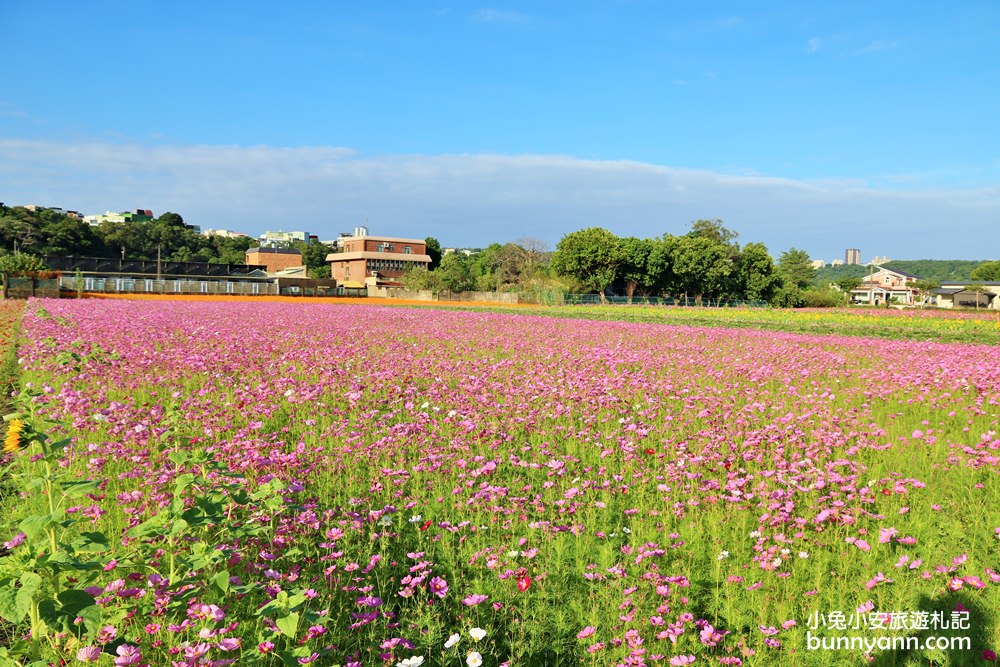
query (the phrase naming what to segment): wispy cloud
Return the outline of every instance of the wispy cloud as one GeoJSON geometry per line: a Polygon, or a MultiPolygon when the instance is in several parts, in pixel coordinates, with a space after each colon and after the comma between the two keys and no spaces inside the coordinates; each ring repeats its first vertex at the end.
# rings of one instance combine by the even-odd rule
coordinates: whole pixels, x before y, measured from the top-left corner
{"type": "Polygon", "coordinates": [[[490,8],[480,8],[474,16],[475,20],[479,22],[488,23],[514,25],[523,25],[528,23],[532,20],[528,15],[513,11],[507,11],[490,8]]]}
{"type": "Polygon", "coordinates": [[[894,41],[888,42],[880,40],[876,40],[861,48],[856,51],[857,54],[867,54],[894,49],[900,46],[901,42],[899,41],[894,41]]]}
{"type": "Polygon", "coordinates": [[[814,53],[818,51],[822,48],[823,44],[823,40],[819,37],[814,37],[807,41],[806,50],[809,53],[814,53]]]}
{"type": "Polygon", "coordinates": [[[775,254],[794,245],[819,258],[831,259],[850,246],[896,257],[978,257],[982,248],[1000,246],[1000,189],[917,191],[868,186],[850,181],[811,182],[751,174],[726,174],[628,161],[587,160],[556,155],[428,155],[366,156],[348,149],[331,147],[145,146],[98,141],[73,144],[0,138],[0,199],[9,205],[38,203],[91,212],[138,207],[178,211],[192,224],[239,229],[255,234],[276,226],[288,227],[292,220],[308,220],[310,231],[328,238],[367,219],[379,233],[437,237],[448,245],[483,245],[531,234],[554,245],[565,233],[589,226],[604,226],[621,235],[650,236],[685,232],[691,219],[720,217],[740,233],[742,242],[763,241],[775,254]],[[906,231],[873,243],[872,230],[888,226],[906,231]],[[961,224],[962,235],[941,233],[961,224]]]}

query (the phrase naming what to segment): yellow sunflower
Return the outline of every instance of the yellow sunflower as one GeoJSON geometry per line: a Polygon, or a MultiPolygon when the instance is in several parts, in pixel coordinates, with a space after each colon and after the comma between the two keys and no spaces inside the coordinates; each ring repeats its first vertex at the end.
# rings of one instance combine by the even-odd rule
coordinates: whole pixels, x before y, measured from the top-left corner
{"type": "Polygon", "coordinates": [[[24,428],[24,423],[19,419],[13,419],[8,423],[6,439],[4,440],[3,451],[7,453],[11,453],[20,449],[24,443],[22,441],[21,432],[24,428]]]}

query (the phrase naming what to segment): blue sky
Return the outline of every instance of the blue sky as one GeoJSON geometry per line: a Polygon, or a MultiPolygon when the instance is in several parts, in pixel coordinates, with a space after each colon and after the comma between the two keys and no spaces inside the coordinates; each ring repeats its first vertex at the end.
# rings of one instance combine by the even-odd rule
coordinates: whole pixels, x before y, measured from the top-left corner
{"type": "Polygon", "coordinates": [[[625,237],[683,233],[696,218],[722,218],[745,242],[763,241],[776,255],[794,245],[821,259],[841,258],[845,247],[898,258],[991,258],[1000,255],[1000,5],[993,0],[957,2],[668,2],[644,1],[496,3],[400,2],[59,2],[0,1],[0,70],[0,202],[59,206],[89,213],[136,208],[179,211],[189,223],[260,233],[267,229],[306,229],[325,238],[367,221],[371,233],[440,238],[444,245],[474,246],[531,235],[553,246],[565,233],[596,224],[625,237]]]}

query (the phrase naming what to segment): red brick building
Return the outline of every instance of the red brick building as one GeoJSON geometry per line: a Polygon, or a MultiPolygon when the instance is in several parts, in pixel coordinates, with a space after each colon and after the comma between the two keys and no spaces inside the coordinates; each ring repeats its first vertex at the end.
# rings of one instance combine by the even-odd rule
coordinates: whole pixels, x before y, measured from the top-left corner
{"type": "Polygon", "coordinates": [[[378,285],[398,285],[404,272],[413,267],[426,269],[432,260],[426,253],[425,240],[363,235],[348,237],[343,240],[344,252],[329,254],[326,258],[331,264],[331,276],[341,285],[352,287],[363,287],[369,279],[373,278],[378,285]]]}
{"type": "Polygon", "coordinates": [[[285,248],[258,247],[246,250],[246,265],[262,265],[266,267],[266,272],[270,274],[291,268],[304,266],[302,254],[297,250],[285,248]]]}

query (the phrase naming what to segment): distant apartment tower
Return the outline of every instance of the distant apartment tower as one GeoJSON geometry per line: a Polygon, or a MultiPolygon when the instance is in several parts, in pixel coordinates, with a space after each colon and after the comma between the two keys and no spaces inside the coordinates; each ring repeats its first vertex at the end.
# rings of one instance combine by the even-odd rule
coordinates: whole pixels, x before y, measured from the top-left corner
{"type": "Polygon", "coordinates": [[[861,265],[861,260],[860,249],[850,248],[845,251],[845,265],[861,265]]]}

